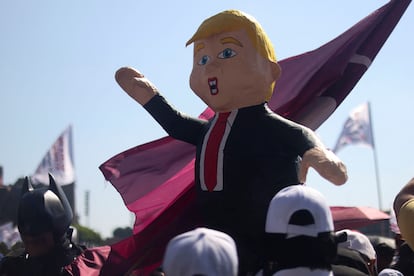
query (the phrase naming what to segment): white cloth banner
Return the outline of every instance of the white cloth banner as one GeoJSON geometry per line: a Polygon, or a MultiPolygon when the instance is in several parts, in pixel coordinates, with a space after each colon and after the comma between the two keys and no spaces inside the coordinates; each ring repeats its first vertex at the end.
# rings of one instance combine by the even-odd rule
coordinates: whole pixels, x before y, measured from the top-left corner
{"type": "Polygon", "coordinates": [[[17,242],[21,240],[20,235],[18,231],[17,227],[13,226],[12,222],[11,222],[1,225],[0,226],[0,242],[1,242],[5,243],[8,247],[9,249],[17,242]]]}
{"type": "Polygon", "coordinates": [[[64,131],[57,139],[43,158],[35,172],[31,177],[32,183],[36,184],[40,183],[45,184],[49,183],[48,173],[51,173],[54,177],[55,181],[61,185],[65,185],[73,183],[75,180],[75,173],[73,160],[72,145],[72,127],[68,126],[64,131]]]}
{"type": "Polygon", "coordinates": [[[367,145],[374,148],[374,144],[369,113],[369,107],[368,103],[365,103],[352,110],[349,116],[344,125],[341,133],[333,150],[333,152],[337,152],[345,146],[351,144],[358,144],[367,145]]]}

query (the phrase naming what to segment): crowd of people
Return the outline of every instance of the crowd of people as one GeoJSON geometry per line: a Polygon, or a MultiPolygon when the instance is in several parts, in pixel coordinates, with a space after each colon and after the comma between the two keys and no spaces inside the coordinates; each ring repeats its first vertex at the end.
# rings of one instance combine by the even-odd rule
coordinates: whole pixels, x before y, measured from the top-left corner
{"type": "MultiPolygon", "coordinates": [[[[403,236],[396,234],[395,247],[382,243],[372,243],[368,236],[356,230],[347,229],[335,231],[333,225],[332,215],[324,197],[319,191],[305,185],[293,185],[283,189],[276,194],[270,203],[267,215],[265,231],[266,235],[265,248],[266,261],[260,271],[248,275],[264,276],[271,275],[353,275],[388,276],[414,275],[414,252],[410,246],[411,240],[405,240],[403,236]]],[[[239,275],[237,271],[238,263],[236,244],[230,236],[222,232],[205,228],[198,228],[180,235],[171,240],[165,253],[162,265],[153,275],[239,275]]],[[[395,200],[397,209],[402,196],[404,206],[414,198],[414,194],[411,190],[414,186],[413,181],[402,190],[395,200]]],[[[404,218],[399,217],[399,223],[404,218]]],[[[408,235],[414,230],[410,229],[408,235]]]]}
{"type": "MultiPolygon", "coordinates": [[[[396,196],[394,205],[401,234],[396,234],[395,248],[380,242],[374,243],[364,234],[355,230],[347,229],[335,231],[331,211],[324,196],[314,188],[301,184],[288,186],[277,193],[268,206],[265,228],[265,238],[263,250],[265,258],[260,270],[248,273],[253,276],[285,275],[351,275],[388,276],[414,275],[414,253],[412,249],[412,228],[406,227],[407,219],[414,218],[412,213],[401,216],[402,212],[412,212],[411,205],[414,200],[414,179],[401,189],[401,192],[396,196]]],[[[50,175],[50,187],[33,189],[27,177],[19,206],[18,219],[18,227],[24,246],[11,252],[0,260],[0,275],[73,275],[66,268],[77,259],[86,248],[72,242],[70,226],[73,216],[66,198],[59,186],[50,175]]],[[[235,276],[240,275],[237,244],[229,234],[217,230],[204,227],[198,227],[190,231],[180,234],[172,239],[168,244],[160,267],[152,272],[150,276],[185,276],[198,275],[235,276]]]]}

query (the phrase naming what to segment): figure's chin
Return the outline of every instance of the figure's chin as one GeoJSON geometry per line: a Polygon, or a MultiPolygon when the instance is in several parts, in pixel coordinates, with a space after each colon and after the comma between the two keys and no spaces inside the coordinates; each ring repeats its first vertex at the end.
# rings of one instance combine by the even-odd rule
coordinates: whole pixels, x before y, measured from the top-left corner
{"type": "Polygon", "coordinates": [[[217,97],[212,96],[207,103],[206,101],[207,106],[215,112],[227,112],[232,110],[228,104],[226,104],[221,100],[219,100],[219,97],[217,97]]]}

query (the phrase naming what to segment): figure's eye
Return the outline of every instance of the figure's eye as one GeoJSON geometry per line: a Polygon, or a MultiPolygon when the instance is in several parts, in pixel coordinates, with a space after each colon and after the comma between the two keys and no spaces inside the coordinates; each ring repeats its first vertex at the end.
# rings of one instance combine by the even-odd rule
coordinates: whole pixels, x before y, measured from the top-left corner
{"type": "Polygon", "coordinates": [[[225,49],[221,52],[218,54],[218,58],[225,59],[233,57],[238,54],[235,51],[230,48],[227,48],[225,49]]]}
{"type": "Polygon", "coordinates": [[[210,57],[206,55],[202,56],[202,58],[198,61],[198,65],[205,65],[210,59],[210,57]]]}

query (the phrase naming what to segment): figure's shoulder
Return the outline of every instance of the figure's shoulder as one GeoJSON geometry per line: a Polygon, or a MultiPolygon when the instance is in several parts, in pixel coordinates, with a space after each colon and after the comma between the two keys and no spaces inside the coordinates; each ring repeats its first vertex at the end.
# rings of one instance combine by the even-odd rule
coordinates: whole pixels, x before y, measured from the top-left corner
{"type": "Polygon", "coordinates": [[[269,127],[271,127],[279,130],[282,129],[286,129],[286,131],[301,132],[308,133],[306,132],[312,131],[307,127],[305,126],[280,115],[270,110],[269,110],[266,115],[268,128],[269,127]]]}
{"type": "Polygon", "coordinates": [[[264,104],[262,114],[264,114],[266,118],[267,118],[272,121],[277,122],[283,125],[292,125],[301,127],[304,127],[296,122],[295,122],[284,116],[282,115],[284,114],[279,114],[275,112],[266,104],[264,104]]]}

